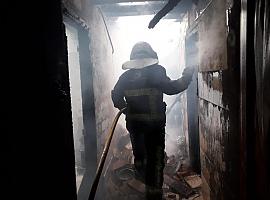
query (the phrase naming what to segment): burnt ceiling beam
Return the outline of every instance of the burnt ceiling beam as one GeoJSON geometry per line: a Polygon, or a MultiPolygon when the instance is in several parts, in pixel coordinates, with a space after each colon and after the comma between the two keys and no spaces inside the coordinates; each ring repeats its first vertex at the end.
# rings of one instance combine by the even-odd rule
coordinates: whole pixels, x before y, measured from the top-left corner
{"type": "Polygon", "coordinates": [[[109,4],[100,6],[100,7],[104,14],[108,17],[129,16],[135,15],[133,16],[140,15],[150,15],[155,14],[167,3],[160,3],[158,4],[154,3],[156,4],[137,5],[130,5],[120,6],[115,4],[111,5],[109,4]]]}
{"type": "MultiPolygon", "coordinates": [[[[106,17],[117,17],[128,16],[149,15],[154,15],[158,13],[167,3],[168,2],[151,2],[151,3],[143,5],[128,5],[120,6],[116,4],[108,4],[100,5],[100,7],[103,13],[104,13],[106,17]]],[[[172,19],[180,19],[182,14],[186,12],[190,6],[190,5],[189,1],[185,0],[182,1],[172,10],[163,18],[168,19],[168,18],[172,19]]]]}
{"type": "MultiPolygon", "coordinates": [[[[169,14],[162,18],[165,19],[175,19],[177,21],[181,21],[183,16],[182,14],[172,13],[170,14],[169,14]]],[[[113,18],[111,19],[121,17],[135,16],[138,16],[138,14],[131,13],[127,13],[124,15],[118,16],[120,15],[115,15],[111,14],[110,16],[105,16],[108,18],[113,18]]],[[[149,13],[146,12],[140,15],[151,15],[153,14],[149,12],[149,13]]]]}
{"type": "Polygon", "coordinates": [[[137,3],[152,2],[168,2],[168,0],[146,0],[148,1],[142,0],[93,0],[93,3],[97,5],[110,4],[128,3],[137,3]]]}
{"type": "Polygon", "coordinates": [[[150,22],[148,26],[148,28],[154,28],[157,23],[166,15],[172,10],[179,4],[181,0],[169,0],[167,4],[158,12],[150,22]]]}

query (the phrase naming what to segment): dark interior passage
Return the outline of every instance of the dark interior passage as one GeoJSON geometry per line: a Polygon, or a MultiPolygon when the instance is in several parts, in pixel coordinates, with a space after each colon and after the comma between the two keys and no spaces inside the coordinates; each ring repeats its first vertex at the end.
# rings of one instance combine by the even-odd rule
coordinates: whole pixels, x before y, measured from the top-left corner
{"type": "MultiPolygon", "coordinates": [[[[127,1],[123,0],[105,1],[68,0],[60,1],[48,1],[41,7],[35,4],[23,3],[16,8],[12,5],[14,15],[21,19],[16,27],[9,23],[6,29],[10,31],[8,46],[18,50],[9,52],[6,58],[13,66],[6,67],[8,76],[12,74],[12,81],[5,85],[5,113],[9,148],[7,154],[8,194],[11,199],[23,198],[32,199],[88,199],[91,186],[110,126],[117,111],[113,106],[110,95],[112,87],[121,73],[116,66],[120,67],[122,60],[116,58],[120,55],[124,55],[125,48],[119,52],[119,45],[124,36],[116,37],[117,23],[119,17],[148,16],[145,28],[156,13],[166,5],[167,1],[127,1]],[[11,34],[16,33],[20,25],[23,31],[20,36],[11,34]]],[[[163,43],[177,46],[173,52],[166,46],[168,56],[161,61],[167,60],[172,69],[170,76],[176,79],[180,74],[183,66],[191,65],[197,67],[192,82],[187,91],[179,96],[168,100],[167,109],[171,110],[168,114],[167,129],[168,141],[175,141],[166,147],[175,153],[168,155],[164,172],[164,193],[167,199],[241,199],[267,199],[269,186],[269,100],[269,4],[267,0],[245,1],[198,0],[190,1],[182,0],[150,30],[153,34],[162,28],[163,34],[158,38],[152,37],[154,44],[163,43]],[[165,40],[171,37],[173,23],[184,24],[175,39],[165,40]],[[165,23],[169,24],[167,35],[162,27],[165,23]],[[193,189],[191,180],[196,183],[193,189]],[[196,195],[190,194],[195,191],[196,195]]],[[[130,179],[129,166],[133,163],[132,152],[123,117],[118,124],[102,174],[96,199],[102,199],[106,196],[110,197],[137,198],[144,194],[140,182],[124,182],[125,189],[117,185],[119,178],[130,179]]]]}

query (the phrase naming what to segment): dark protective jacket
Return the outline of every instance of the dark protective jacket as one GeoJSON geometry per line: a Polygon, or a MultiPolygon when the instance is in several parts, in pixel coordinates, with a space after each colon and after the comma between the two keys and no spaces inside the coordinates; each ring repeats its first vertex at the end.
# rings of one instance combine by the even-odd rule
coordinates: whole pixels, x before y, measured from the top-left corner
{"type": "Polygon", "coordinates": [[[130,122],[133,121],[165,121],[166,104],[163,101],[163,93],[170,95],[178,94],[179,93],[186,89],[191,81],[193,73],[193,68],[185,68],[182,74],[182,77],[176,80],[171,80],[166,74],[165,68],[157,64],[140,69],[131,69],[125,72],[121,75],[112,92],[112,98],[115,108],[121,109],[127,106],[126,116],[126,120],[130,122]]]}

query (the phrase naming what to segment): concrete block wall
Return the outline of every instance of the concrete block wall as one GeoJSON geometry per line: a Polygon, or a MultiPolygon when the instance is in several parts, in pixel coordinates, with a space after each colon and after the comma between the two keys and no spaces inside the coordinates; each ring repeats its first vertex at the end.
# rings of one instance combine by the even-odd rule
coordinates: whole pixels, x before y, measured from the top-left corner
{"type": "MultiPolygon", "coordinates": [[[[237,124],[239,117],[237,111],[237,105],[232,105],[239,101],[239,96],[233,94],[233,92],[227,91],[223,88],[222,84],[230,84],[226,81],[230,80],[234,82],[235,77],[233,77],[232,73],[222,71],[213,73],[209,72],[199,73],[198,79],[199,87],[198,86],[199,94],[199,124],[201,169],[203,184],[203,191],[205,199],[237,199],[238,180],[239,150],[239,128],[237,124]],[[225,98],[229,98],[229,102],[225,103],[225,98]]],[[[237,88],[230,88],[233,90],[238,89],[237,88]]]]}
{"type": "Polygon", "coordinates": [[[106,27],[102,14],[99,9],[88,1],[84,0],[64,0],[63,2],[64,6],[74,13],[84,21],[89,28],[90,47],[90,56],[93,72],[88,76],[93,76],[94,97],[95,105],[96,132],[97,134],[97,143],[98,159],[105,143],[105,137],[111,125],[116,111],[112,104],[111,97],[111,92],[113,85],[112,77],[114,72],[113,67],[113,54],[112,47],[106,27]]]}
{"type": "Polygon", "coordinates": [[[98,8],[93,8],[91,14],[89,23],[90,27],[90,47],[91,57],[93,69],[93,74],[94,94],[95,100],[96,120],[97,136],[98,156],[103,148],[105,140],[105,138],[112,123],[116,109],[113,106],[111,98],[111,91],[113,86],[112,77],[114,72],[113,67],[112,47],[109,38],[102,16],[98,8]]]}
{"type": "MultiPolygon", "coordinates": [[[[239,4],[236,2],[228,1],[226,5],[222,5],[222,9],[214,6],[219,5],[225,2],[218,0],[214,0],[211,5],[207,8],[197,22],[199,38],[198,43],[200,57],[206,54],[202,54],[207,51],[208,55],[199,59],[198,86],[198,103],[199,125],[200,151],[201,172],[203,183],[203,195],[205,200],[226,200],[237,199],[239,196],[239,118],[239,104],[240,100],[239,91],[239,31],[239,24],[240,20],[239,15],[239,4]],[[208,51],[208,44],[211,47],[224,44],[221,48],[208,51]],[[224,30],[226,34],[221,33],[222,29],[214,25],[224,24],[226,26],[224,30]],[[202,31],[202,25],[212,27],[212,31],[210,28],[202,31]],[[208,37],[212,35],[219,37],[222,36],[221,38],[208,37]],[[210,13],[208,9],[214,9],[210,13]],[[211,63],[211,65],[205,65],[205,63],[211,63]],[[226,60],[220,58],[225,56],[226,60]],[[216,9],[220,9],[218,13],[216,9]]],[[[199,1],[197,11],[201,11],[206,7],[208,2],[204,1],[199,1]]],[[[190,17],[191,24],[193,19],[190,17]]]]}

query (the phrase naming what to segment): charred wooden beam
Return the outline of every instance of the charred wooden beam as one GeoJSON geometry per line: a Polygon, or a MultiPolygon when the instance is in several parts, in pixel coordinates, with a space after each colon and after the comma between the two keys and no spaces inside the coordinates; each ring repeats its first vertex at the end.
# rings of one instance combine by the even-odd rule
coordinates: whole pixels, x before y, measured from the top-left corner
{"type": "Polygon", "coordinates": [[[150,22],[148,27],[149,29],[154,28],[157,23],[166,15],[175,8],[179,4],[178,8],[175,12],[179,14],[179,16],[181,12],[182,13],[186,12],[191,6],[193,2],[194,1],[186,0],[169,0],[167,4],[158,12],[150,22]]]}
{"type": "Polygon", "coordinates": [[[165,4],[166,3],[160,2],[155,2],[151,3],[143,5],[125,5],[111,4],[101,5],[100,7],[105,16],[110,17],[132,16],[141,15],[153,15],[157,13],[165,4]]]}
{"type": "Polygon", "coordinates": [[[169,0],[146,0],[148,1],[142,0],[94,0],[94,2],[96,5],[111,4],[127,3],[138,3],[153,2],[166,2],[169,0]]]}
{"type": "Polygon", "coordinates": [[[149,29],[154,28],[157,23],[167,14],[175,7],[177,6],[177,4],[182,0],[169,0],[169,2],[158,12],[150,22],[148,27],[149,29]]]}
{"type": "MultiPolygon", "coordinates": [[[[100,5],[100,7],[102,11],[106,17],[117,17],[128,16],[149,15],[154,15],[163,8],[166,4],[166,2],[162,1],[158,1],[154,2],[154,1],[148,3],[144,5],[126,5],[112,4],[108,4],[100,5]]],[[[181,15],[187,11],[191,4],[190,1],[186,0],[182,0],[180,4],[174,8],[174,10],[166,15],[164,18],[169,19],[176,19],[180,20],[181,19],[181,15]]]]}

